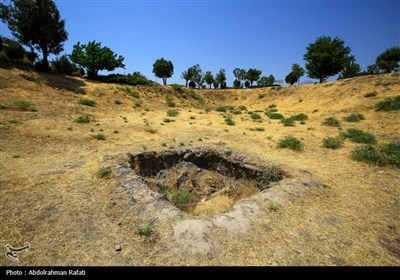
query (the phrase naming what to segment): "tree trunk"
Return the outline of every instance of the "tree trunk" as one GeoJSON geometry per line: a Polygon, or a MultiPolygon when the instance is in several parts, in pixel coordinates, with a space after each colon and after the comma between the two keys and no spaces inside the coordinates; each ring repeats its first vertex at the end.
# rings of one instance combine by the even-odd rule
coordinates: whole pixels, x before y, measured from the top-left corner
{"type": "Polygon", "coordinates": [[[323,81],[323,78],[320,78],[320,83],[324,82],[323,81]]]}
{"type": "Polygon", "coordinates": [[[188,80],[184,80],[186,81],[186,89],[188,86],[188,80]]]}
{"type": "Polygon", "coordinates": [[[213,84],[210,84],[209,87],[209,89],[211,89],[211,85],[213,84]]]}
{"type": "Polygon", "coordinates": [[[165,86],[167,82],[167,78],[166,77],[162,77],[163,83],[165,86]]]}

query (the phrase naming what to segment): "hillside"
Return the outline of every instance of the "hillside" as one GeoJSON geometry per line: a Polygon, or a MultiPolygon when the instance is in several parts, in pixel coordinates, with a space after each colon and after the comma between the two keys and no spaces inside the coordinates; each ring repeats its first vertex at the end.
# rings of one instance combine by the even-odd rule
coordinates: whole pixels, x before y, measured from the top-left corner
{"type": "Polygon", "coordinates": [[[0,69],[0,131],[0,208],[2,224],[0,228],[0,248],[8,245],[19,246],[28,240],[32,246],[29,253],[20,255],[18,263],[0,257],[0,265],[396,265],[400,265],[400,206],[400,170],[394,165],[375,165],[352,160],[349,153],[361,144],[347,140],[337,151],[322,147],[322,139],[327,136],[335,137],[352,127],[371,132],[381,144],[400,140],[400,111],[374,111],[377,102],[400,94],[399,73],[360,77],[315,85],[297,85],[274,88],[231,90],[205,90],[195,91],[176,89],[170,86],[131,87],[87,81],[83,79],[42,74],[21,70],[0,69]],[[198,208],[198,212],[187,213],[169,208],[151,208],[132,196],[132,190],[123,185],[127,178],[118,166],[127,162],[127,152],[160,151],[195,147],[209,148],[225,154],[280,165],[285,172],[285,179],[258,194],[245,199],[242,204],[231,208],[234,202],[228,197],[220,197],[198,208]],[[302,113],[309,117],[302,123],[296,121],[294,126],[284,126],[277,120],[269,119],[264,113],[272,103],[284,117],[302,113]],[[278,140],[290,134],[302,140],[304,151],[277,148],[278,140]],[[159,217],[154,234],[149,237],[139,235],[137,231],[155,217],[159,217]],[[114,174],[109,178],[98,178],[96,171],[110,165],[114,174]],[[358,122],[346,122],[343,118],[352,113],[361,113],[366,118],[358,122]],[[321,122],[328,117],[335,117],[341,121],[340,127],[325,126],[321,122]],[[234,110],[220,113],[214,109],[220,106],[233,106],[234,110]],[[96,101],[93,107],[79,104],[82,98],[96,101]],[[229,115],[236,125],[227,125],[223,115],[229,115]],[[261,120],[253,120],[249,111],[259,113],[261,120]],[[174,117],[166,115],[171,108],[180,113],[174,117]],[[168,95],[176,107],[168,107],[166,99],[168,95]],[[85,116],[88,123],[76,122],[77,118],[85,116]],[[99,134],[105,135],[105,140],[96,140],[99,134]],[[364,97],[369,92],[376,92],[376,96],[364,97]]]}

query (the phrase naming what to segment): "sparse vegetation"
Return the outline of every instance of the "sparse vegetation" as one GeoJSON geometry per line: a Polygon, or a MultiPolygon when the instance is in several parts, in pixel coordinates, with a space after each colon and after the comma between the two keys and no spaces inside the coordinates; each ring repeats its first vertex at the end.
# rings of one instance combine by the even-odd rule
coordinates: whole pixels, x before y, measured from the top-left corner
{"type": "Polygon", "coordinates": [[[146,226],[141,227],[138,229],[138,233],[140,236],[149,237],[155,233],[155,229],[150,225],[146,225],[146,226]]]}
{"type": "Polygon", "coordinates": [[[23,111],[27,111],[32,105],[33,107],[33,103],[26,101],[18,101],[14,102],[15,107],[16,106],[23,111]]]}
{"type": "Polygon", "coordinates": [[[163,121],[163,122],[168,123],[175,122],[175,120],[169,118],[165,118],[163,121]]]}
{"type": "Polygon", "coordinates": [[[324,149],[325,148],[332,149],[336,149],[340,148],[343,144],[344,141],[343,138],[339,137],[325,137],[322,141],[324,149]]]}
{"type": "Polygon", "coordinates": [[[6,105],[5,105],[1,103],[0,104],[0,109],[7,109],[6,105]]]}
{"type": "Polygon", "coordinates": [[[308,116],[306,114],[302,113],[289,117],[295,121],[304,121],[308,119],[308,116]]]}
{"type": "Polygon", "coordinates": [[[118,105],[122,104],[122,101],[118,100],[113,101],[116,102],[114,103],[118,105]]]}
{"type": "Polygon", "coordinates": [[[271,212],[277,212],[279,209],[278,205],[274,202],[270,202],[268,205],[268,210],[271,212]]]}
{"type": "Polygon", "coordinates": [[[87,99],[80,99],[79,102],[79,104],[87,106],[94,107],[96,104],[97,103],[93,100],[87,99]]]}
{"type": "Polygon", "coordinates": [[[283,171],[281,167],[277,165],[272,165],[262,174],[261,178],[257,183],[257,187],[262,190],[266,188],[272,182],[276,182],[281,180],[282,178],[283,180],[283,171]]]}
{"type": "Polygon", "coordinates": [[[302,149],[303,151],[304,145],[300,140],[295,137],[291,135],[289,135],[284,138],[279,140],[279,141],[277,145],[278,148],[289,148],[296,151],[301,151],[302,149]]]}
{"type": "Polygon", "coordinates": [[[157,130],[155,129],[149,128],[151,129],[146,129],[146,132],[151,133],[153,134],[157,132],[157,130]]]}
{"type": "Polygon", "coordinates": [[[360,113],[353,113],[343,118],[348,122],[358,122],[365,119],[364,115],[360,113]]]}
{"type": "Polygon", "coordinates": [[[106,140],[106,136],[105,135],[100,133],[100,134],[93,135],[91,136],[97,140],[106,140]]]}
{"type": "Polygon", "coordinates": [[[367,93],[364,95],[364,97],[369,98],[369,97],[373,97],[377,96],[377,92],[376,91],[372,91],[367,93]]]}
{"type": "Polygon", "coordinates": [[[167,115],[170,117],[174,117],[178,116],[179,112],[179,111],[175,109],[171,109],[167,111],[167,115]]]}
{"type": "Polygon", "coordinates": [[[95,120],[95,118],[91,115],[82,115],[78,117],[74,120],[74,122],[81,123],[87,123],[94,122],[95,120]]]}
{"type": "Polygon", "coordinates": [[[228,150],[224,152],[224,155],[227,156],[231,156],[232,155],[232,151],[230,150],[228,150]]]}
{"type": "Polygon", "coordinates": [[[251,119],[256,120],[261,120],[262,119],[260,115],[256,113],[251,113],[253,114],[250,114],[251,119]]]}
{"type": "Polygon", "coordinates": [[[349,128],[347,131],[347,133],[341,133],[341,136],[349,139],[353,142],[357,143],[374,144],[377,142],[375,136],[372,134],[368,132],[365,132],[359,129],[355,128],[349,128]]]}
{"type": "Polygon", "coordinates": [[[178,208],[182,210],[187,209],[189,205],[193,202],[194,198],[194,194],[184,189],[179,189],[172,194],[171,198],[171,202],[178,208]]]}
{"type": "Polygon", "coordinates": [[[387,144],[383,144],[377,147],[370,145],[363,146],[357,147],[351,151],[351,158],[355,160],[375,164],[388,165],[392,165],[400,167],[400,142],[392,142],[387,144]]]}
{"type": "Polygon", "coordinates": [[[225,117],[225,123],[230,126],[236,125],[235,124],[235,122],[229,117],[225,117]]]}
{"type": "Polygon", "coordinates": [[[324,125],[336,127],[340,127],[340,122],[337,118],[333,117],[328,117],[324,119],[322,123],[324,125]]]}
{"type": "Polygon", "coordinates": [[[100,178],[109,178],[111,176],[112,172],[112,171],[111,167],[102,167],[96,172],[96,176],[100,178]]]}
{"type": "Polygon", "coordinates": [[[388,98],[387,98],[383,101],[381,101],[375,104],[375,110],[378,111],[387,111],[400,110],[400,95],[397,95],[399,96],[388,98]]]}
{"type": "Polygon", "coordinates": [[[215,110],[215,111],[220,112],[226,112],[228,108],[227,106],[218,106],[215,110]]]}
{"type": "Polygon", "coordinates": [[[269,117],[267,118],[274,119],[284,119],[284,116],[283,115],[279,113],[275,113],[270,111],[266,111],[268,112],[265,112],[265,115],[269,117]]]}
{"type": "Polygon", "coordinates": [[[176,103],[174,101],[172,96],[170,95],[166,95],[165,99],[166,99],[167,106],[170,107],[175,107],[176,105],[176,103]]]}
{"type": "Polygon", "coordinates": [[[288,118],[281,119],[280,123],[281,123],[285,126],[295,126],[294,120],[295,121],[293,118],[290,117],[288,118]]]}

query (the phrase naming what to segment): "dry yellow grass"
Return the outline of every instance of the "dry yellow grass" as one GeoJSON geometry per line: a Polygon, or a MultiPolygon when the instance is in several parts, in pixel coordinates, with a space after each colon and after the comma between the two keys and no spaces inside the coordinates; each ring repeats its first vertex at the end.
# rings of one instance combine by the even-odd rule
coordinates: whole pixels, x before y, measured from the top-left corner
{"type": "MultiPolygon", "coordinates": [[[[317,85],[290,86],[278,89],[230,90],[219,91],[207,90],[198,91],[206,100],[206,105],[200,105],[195,99],[174,97],[179,113],[172,123],[163,123],[168,108],[165,101],[166,88],[135,88],[141,94],[139,99],[128,97],[118,85],[102,84],[75,78],[66,78],[17,70],[0,69],[0,102],[8,108],[0,110],[0,209],[2,225],[0,229],[0,248],[5,248],[5,244],[19,245],[28,240],[32,246],[29,254],[21,255],[19,263],[12,263],[4,257],[0,258],[0,265],[304,265],[400,265],[400,207],[399,170],[389,166],[381,167],[353,161],[348,155],[357,144],[346,141],[343,148],[336,150],[323,149],[321,142],[324,136],[337,136],[340,129],[321,125],[324,117],[335,116],[340,119],[351,113],[362,113],[366,119],[358,123],[342,122],[342,129],[353,127],[372,132],[381,143],[400,140],[400,112],[375,112],[373,107],[376,102],[400,93],[399,74],[368,76],[317,85]],[[119,160],[124,160],[124,153],[146,149],[158,151],[183,145],[211,147],[222,150],[229,150],[282,165],[284,168],[304,170],[320,179],[326,187],[298,197],[266,216],[254,218],[252,231],[237,236],[229,235],[221,239],[220,251],[214,259],[182,257],[171,253],[164,241],[149,242],[137,234],[137,228],[149,222],[132,210],[133,204],[126,189],[119,185],[119,178],[115,175],[109,179],[96,178],[96,172],[100,167],[112,165],[119,160]],[[253,122],[246,112],[232,116],[236,126],[227,126],[221,114],[213,110],[208,113],[203,109],[220,105],[236,106],[245,105],[249,111],[264,110],[272,103],[276,104],[279,112],[286,116],[303,113],[310,117],[303,126],[297,122],[295,127],[285,127],[276,120],[269,120],[262,112],[263,123],[253,122]],[[291,133],[304,142],[305,148],[302,153],[276,147],[277,140],[291,133]],[[14,101],[30,101],[38,111],[21,111],[14,105],[14,101]],[[92,114],[97,121],[85,124],[75,123],[74,119],[83,114],[92,114]],[[77,104],[81,97],[97,101],[95,108],[77,104]],[[106,141],[98,141],[91,136],[100,133],[106,136],[106,141]],[[377,97],[364,98],[364,94],[370,91],[377,91],[377,97]],[[114,247],[117,243],[122,246],[122,252],[116,252],[114,247]],[[256,127],[263,127],[266,131],[250,131],[256,127]],[[79,94],[78,90],[85,90],[86,95],[79,94]],[[140,103],[141,107],[134,108],[134,103],[140,103]],[[156,133],[145,131],[154,128],[156,133]],[[117,98],[122,104],[114,104],[117,98]]],[[[223,198],[215,198],[215,207],[228,208],[231,202],[223,198]]],[[[163,229],[160,225],[156,231],[162,233],[163,229]]]]}

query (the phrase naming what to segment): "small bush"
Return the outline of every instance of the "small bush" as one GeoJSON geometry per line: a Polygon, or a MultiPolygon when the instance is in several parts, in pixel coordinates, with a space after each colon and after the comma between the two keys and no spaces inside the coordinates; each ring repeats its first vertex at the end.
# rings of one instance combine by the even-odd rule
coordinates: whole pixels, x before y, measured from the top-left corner
{"type": "Polygon", "coordinates": [[[228,108],[227,106],[218,106],[215,110],[215,111],[220,112],[226,112],[228,108]]]}
{"type": "Polygon", "coordinates": [[[279,141],[277,145],[278,148],[289,148],[296,151],[299,151],[303,150],[304,146],[302,142],[298,139],[291,135],[289,135],[284,138],[280,140],[279,141]]]}
{"type": "Polygon", "coordinates": [[[343,139],[339,137],[325,137],[322,141],[324,149],[325,148],[332,149],[336,149],[340,148],[343,144],[343,139]]]}
{"type": "Polygon", "coordinates": [[[265,111],[266,115],[268,113],[274,113],[278,111],[276,108],[269,108],[271,109],[267,109],[266,113],[265,111]]]}
{"type": "Polygon", "coordinates": [[[87,99],[80,99],[79,102],[79,104],[87,106],[94,107],[96,104],[97,103],[93,100],[87,99]]]}
{"type": "Polygon", "coordinates": [[[179,113],[180,112],[174,109],[171,109],[167,111],[167,115],[170,117],[176,117],[179,113]]]}
{"type": "Polygon", "coordinates": [[[175,122],[175,120],[169,118],[165,118],[163,121],[163,122],[168,123],[175,122]]]}
{"type": "Polygon", "coordinates": [[[243,105],[240,105],[238,108],[243,111],[248,109],[247,108],[247,107],[243,105]]]}
{"type": "Polygon", "coordinates": [[[155,233],[155,229],[151,226],[149,225],[147,225],[138,229],[138,234],[141,236],[148,237],[155,233]]]}
{"type": "Polygon", "coordinates": [[[256,113],[253,113],[250,115],[251,119],[255,120],[259,120],[262,119],[260,115],[256,113]]]}
{"type": "Polygon", "coordinates": [[[14,102],[14,103],[17,107],[23,111],[27,111],[29,108],[30,107],[33,105],[31,102],[25,101],[18,101],[14,102]]]}
{"type": "Polygon", "coordinates": [[[106,140],[106,136],[103,134],[95,134],[97,135],[92,135],[92,137],[98,140],[106,140]]]}
{"type": "Polygon", "coordinates": [[[301,114],[294,115],[289,118],[291,118],[296,121],[304,121],[308,119],[308,116],[303,113],[299,113],[301,114]]]}
{"type": "Polygon", "coordinates": [[[6,105],[5,105],[1,103],[0,104],[0,109],[6,109],[7,108],[6,105]]]}
{"type": "Polygon", "coordinates": [[[235,123],[231,118],[227,117],[225,117],[225,123],[230,126],[231,126],[235,125],[235,123]]]}
{"type": "Polygon", "coordinates": [[[224,152],[224,155],[229,157],[230,156],[232,155],[232,151],[230,150],[228,150],[224,152]]]}
{"type": "Polygon", "coordinates": [[[322,123],[324,125],[336,127],[340,127],[340,122],[337,118],[333,117],[328,117],[324,119],[322,123]]]}
{"type": "Polygon", "coordinates": [[[170,95],[168,95],[165,97],[166,101],[168,107],[175,107],[176,105],[174,101],[172,96],[170,95]]]}
{"type": "Polygon", "coordinates": [[[14,60],[19,60],[23,59],[25,52],[23,47],[17,42],[10,40],[8,40],[7,45],[4,49],[6,54],[9,59],[14,60]]]}
{"type": "Polygon", "coordinates": [[[400,95],[398,96],[390,98],[387,98],[383,101],[381,101],[375,104],[375,110],[378,111],[387,111],[400,110],[400,95]]]}
{"type": "Polygon", "coordinates": [[[283,115],[279,113],[275,113],[265,112],[265,116],[266,115],[271,119],[284,119],[284,116],[283,115]]]}
{"type": "Polygon", "coordinates": [[[115,100],[115,102],[114,100],[115,104],[119,105],[123,103],[119,100],[115,100]]]}
{"type": "Polygon", "coordinates": [[[347,131],[347,133],[342,133],[342,137],[343,136],[350,139],[353,142],[359,143],[374,144],[377,142],[375,136],[372,134],[368,132],[365,132],[359,129],[353,128],[349,128],[347,131]]]}
{"type": "Polygon", "coordinates": [[[259,94],[258,97],[260,99],[264,98],[266,95],[267,94],[259,94]]]}
{"type": "Polygon", "coordinates": [[[141,105],[140,103],[136,103],[135,102],[134,107],[138,108],[142,106],[141,105]]]}
{"type": "Polygon", "coordinates": [[[181,190],[178,190],[173,194],[171,198],[171,202],[178,208],[181,209],[185,209],[191,204],[194,199],[194,195],[190,192],[184,189],[179,189],[181,190]]]}
{"type": "Polygon", "coordinates": [[[146,129],[146,132],[151,133],[153,134],[157,132],[157,130],[155,129],[146,129]]]}
{"type": "Polygon", "coordinates": [[[77,67],[69,60],[68,56],[64,55],[52,62],[58,73],[64,74],[70,76],[75,72],[77,71],[77,67]]]}
{"type": "Polygon", "coordinates": [[[394,166],[400,167],[400,142],[392,142],[390,143],[381,145],[381,150],[380,150],[383,160],[384,163],[387,164],[396,165],[394,166]]]}
{"type": "Polygon", "coordinates": [[[362,115],[364,114],[358,113],[353,113],[343,118],[348,122],[360,122],[358,121],[363,120],[366,118],[362,115]]]}
{"type": "Polygon", "coordinates": [[[276,104],[271,104],[267,107],[270,108],[276,108],[277,107],[276,104]]]}
{"type": "Polygon", "coordinates": [[[295,126],[294,122],[294,118],[293,120],[290,116],[290,118],[285,118],[280,121],[284,126],[295,126]]]}
{"type": "Polygon", "coordinates": [[[97,172],[97,174],[96,172],[97,177],[102,178],[109,178],[111,176],[112,172],[111,167],[101,167],[97,172]]]}
{"type": "Polygon", "coordinates": [[[373,92],[369,92],[364,95],[364,97],[368,98],[369,97],[373,97],[377,96],[377,95],[376,91],[371,91],[373,92]]]}
{"type": "Polygon", "coordinates": [[[265,128],[261,127],[257,127],[253,129],[256,131],[262,132],[265,131],[265,128]]]}
{"type": "Polygon", "coordinates": [[[184,89],[181,85],[175,84],[171,84],[171,87],[178,93],[184,93],[184,89]]]}

